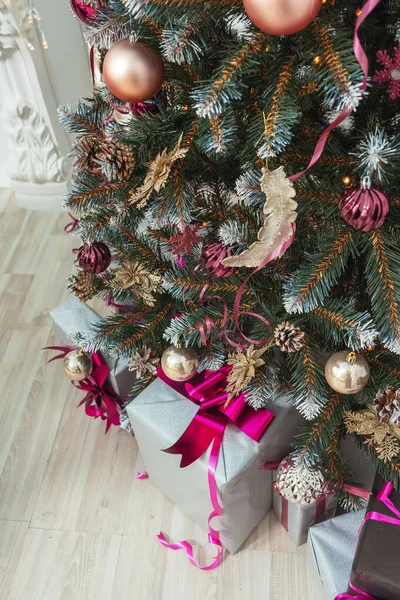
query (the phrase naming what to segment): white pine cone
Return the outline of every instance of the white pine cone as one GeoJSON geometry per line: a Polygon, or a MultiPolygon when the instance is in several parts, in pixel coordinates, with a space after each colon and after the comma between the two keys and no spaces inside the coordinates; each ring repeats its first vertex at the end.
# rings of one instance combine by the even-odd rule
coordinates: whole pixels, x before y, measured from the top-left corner
{"type": "Polygon", "coordinates": [[[302,348],[304,341],[304,333],[298,328],[294,325],[286,321],[278,325],[274,331],[274,335],[276,344],[282,352],[293,352],[298,351],[302,348]]]}

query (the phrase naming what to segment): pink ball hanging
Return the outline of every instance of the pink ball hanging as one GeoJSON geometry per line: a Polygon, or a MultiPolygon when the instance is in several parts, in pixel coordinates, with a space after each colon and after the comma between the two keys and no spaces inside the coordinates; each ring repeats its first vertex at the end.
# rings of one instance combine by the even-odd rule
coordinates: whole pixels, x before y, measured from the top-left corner
{"type": "Polygon", "coordinates": [[[79,249],[77,257],[78,263],[81,268],[94,274],[98,274],[105,271],[110,264],[112,259],[110,250],[106,244],[102,242],[93,242],[92,244],[86,243],[79,249]]]}
{"type": "Polygon", "coordinates": [[[385,194],[373,188],[367,188],[363,187],[360,189],[354,189],[347,191],[340,201],[339,206],[340,214],[343,220],[349,225],[358,230],[365,232],[369,232],[378,229],[385,221],[389,211],[389,204],[385,194]]]}
{"type": "Polygon", "coordinates": [[[91,24],[95,18],[99,9],[104,5],[104,0],[97,0],[97,7],[93,8],[90,2],[83,0],[70,0],[70,5],[71,9],[78,19],[85,24],[91,24]]]}
{"type": "Polygon", "coordinates": [[[222,261],[233,253],[229,250],[221,243],[215,242],[217,243],[210,243],[203,248],[201,259],[201,267],[210,275],[216,278],[226,278],[230,276],[235,272],[235,268],[225,267],[222,263],[222,261]]]}

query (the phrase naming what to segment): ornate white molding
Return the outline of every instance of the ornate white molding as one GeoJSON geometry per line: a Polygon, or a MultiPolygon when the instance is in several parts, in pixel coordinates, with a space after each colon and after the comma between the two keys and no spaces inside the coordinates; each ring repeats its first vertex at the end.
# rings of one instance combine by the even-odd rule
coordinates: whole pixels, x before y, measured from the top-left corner
{"type": "Polygon", "coordinates": [[[68,175],[68,166],[67,159],[61,156],[58,146],[54,142],[49,127],[34,105],[21,98],[14,98],[7,99],[4,108],[4,122],[6,129],[9,133],[9,158],[7,166],[9,175],[12,181],[29,182],[38,184],[66,182],[68,175]]]}

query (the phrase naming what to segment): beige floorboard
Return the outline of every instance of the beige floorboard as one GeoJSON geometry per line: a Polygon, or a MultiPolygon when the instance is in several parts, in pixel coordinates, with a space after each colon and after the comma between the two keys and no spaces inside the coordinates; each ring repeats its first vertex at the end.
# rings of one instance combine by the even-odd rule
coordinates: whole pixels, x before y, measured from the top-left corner
{"type": "Polygon", "coordinates": [[[182,552],[168,552],[157,542],[156,535],[161,529],[172,538],[196,540],[197,557],[204,559],[212,555],[212,548],[205,546],[206,534],[147,481],[138,481],[135,474],[143,468],[134,438],[116,427],[104,436],[104,423],[90,420],[76,405],[81,396],[62,375],[59,363],[47,364],[48,356],[41,348],[56,341],[48,311],[67,297],[66,279],[73,267],[72,249],[79,242],[62,231],[69,218],[64,214],[32,213],[19,209],[9,192],[0,191],[1,236],[0,311],[0,600],[219,600],[319,600],[319,595],[308,575],[304,560],[304,548],[296,549],[271,513],[263,520],[237,555],[227,557],[219,569],[205,573],[192,567],[182,552]]]}

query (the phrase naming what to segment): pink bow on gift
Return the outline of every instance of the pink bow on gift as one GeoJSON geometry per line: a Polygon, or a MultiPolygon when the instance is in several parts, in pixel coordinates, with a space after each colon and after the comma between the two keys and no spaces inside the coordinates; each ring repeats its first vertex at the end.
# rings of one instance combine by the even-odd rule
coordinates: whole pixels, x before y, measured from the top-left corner
{"type": "Polygon", "coordinates": [[[225,390],[227,383],[227,377],[232,368],[231,366],[225,366],[216,372],[207,372],[200,377],[202,381],[196,385],[189,383],[183,384],[169,380],[161,369],[158,369],[158,376],[171,387],[195,403],[199,405],[199,410],[182,435],[174,445],[163,451],[173,454],[182,454],[181,468],[188,466],[200,458],[216,438],[222,439],[226,427],[230,421],[254,441],[259,442],[263,434],[274,419],[274,415],[266,409],[254,410],[245,402],[245,395],[241,394],[226,405],[229,395],[225,390]]]}
{"type": "MultiPolygon", "coordinates": [[[[118,407],[118,402],[114,393],[107,381],[110,370],[108,366],[104,361],[100,353],[94,353],[91,357],[93,367],[90,375],[82,381],[78,382],[72,382],[77,389],[86,392],[86,395],[78,405],[79,407],[85,404],[85,413],[92,418],[100,418],[107,421],[105,433],[110,429],[111,425],[120,426],[120,417],[118,407]]],[[[72,346],[51,346],[44,349],[49,350],[61,350],[60,354],[52,358],[49,362],[63,358],[71,351],[76,349],[72,346]]]]}
{"type": "Polygon", "coordinates": [[[159,541],[168,549],[177,550],[184,549],[191,563],[202,570],[210,570],[218,566],[223,554],[223,550],[219,532],[211,526],[211,521],[216,517],[221,516],[223,511],[218,498],[218,489],[215,475],[225,428],[230,423],[234,424],[254,441],[259,442],[263,434],[274,419],[274,415],[266,409],[254,410],[245,403],[245,397],[243,393],[226,405],[229,395],[225,390],[227,383],[227,377],[232,367],[226,366],[214,373],[207,372],[197,376],[197,385],[178,383],[169,379],[160,368],[157,372],[159,377],[172,388],[198,405],[199,409],[178,441],[169,448],[163,451],[172,454],[182,454],[180,466],[185,467],[199,459],[212,443],[208,467],[208,481],[210,497],[213,509],[208,518],[208,538],[210,543],[218,547],[218,552],[216,557],[210,565],[201,568],[195,561],[192,545],[186,540],[170,545],[162,532],[158,536],[159,541]]]}

